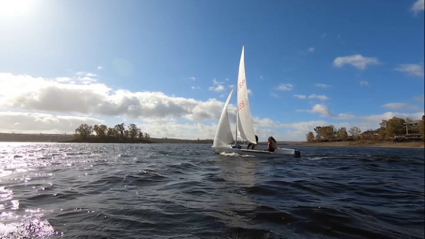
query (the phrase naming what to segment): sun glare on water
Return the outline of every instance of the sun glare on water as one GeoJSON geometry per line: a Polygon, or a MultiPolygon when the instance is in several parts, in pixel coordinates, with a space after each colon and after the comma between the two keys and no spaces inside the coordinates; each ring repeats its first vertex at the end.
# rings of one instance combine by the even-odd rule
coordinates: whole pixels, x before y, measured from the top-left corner
{"type": "Polygon", "coordinates": [[[0,0],[0,17],[4,17],[23,16],[29,14],[34,6],[35,0],[0,0]]]}

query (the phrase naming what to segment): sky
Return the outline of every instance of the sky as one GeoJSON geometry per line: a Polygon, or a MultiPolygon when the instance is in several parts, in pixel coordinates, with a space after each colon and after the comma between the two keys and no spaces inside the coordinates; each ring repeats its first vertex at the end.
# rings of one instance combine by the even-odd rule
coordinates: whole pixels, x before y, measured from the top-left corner
{"type": "MultiPolygon", "coordinates": [[[[268,1],[236,0],[229,1],[183,0],[72,0],[0,0],[0,132],[29,133],[73,133],[80,124],[105,124],[112,127],[119,123],[136,124],[152,137],[192,139],[213,139],[225,99],[236,84],[241,50],[245,45],[245,62],[247,83],[255,130],[261,142],[272,136],[279,141],[305,141],[307,133],[317,126],[358,127],[363,131],[379,128],[380,121],[394,117],[420,119],[424,113],[424,0],[360,0],[351,2],[335,0],[272,0],[268,1]]],[[[236,99],[235,95],[228,110],[234,123],[236,99]]]]}

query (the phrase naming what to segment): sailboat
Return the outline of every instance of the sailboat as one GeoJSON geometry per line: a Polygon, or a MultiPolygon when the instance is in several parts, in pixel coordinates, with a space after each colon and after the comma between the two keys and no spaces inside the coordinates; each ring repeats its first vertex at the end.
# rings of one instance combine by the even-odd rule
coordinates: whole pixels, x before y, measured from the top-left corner
{"type": "Polygon", "coordinates": [[[256,139],[251,112],[248,94],[247,80],[246,80],[244,56],[244,46],[243,46],[240,60],[238,76],[237,93],[236,134],[235,133],[236,141],[233,136],[228,115],[228,107],[234,92],[234,88],[230,92],[223,108],[216,131],[212,147],[214,153],[235,153],[245,155],[250,155],[262,157],[278,157],[292,155],[296,157],[300,157],[300,152],[294,149],[278,147],[274,152],[271,152],[261,148],[258,144],[255,149],[248,149],[242,146],[237,143],[238,136],[245,141],[256,144],[256,139]]]}

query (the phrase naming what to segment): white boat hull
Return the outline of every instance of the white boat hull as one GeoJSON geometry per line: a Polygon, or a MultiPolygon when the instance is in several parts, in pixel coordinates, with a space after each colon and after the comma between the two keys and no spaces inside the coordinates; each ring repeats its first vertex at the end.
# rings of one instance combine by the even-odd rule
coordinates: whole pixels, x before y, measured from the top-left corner
{"type": "Polygon", "coordinates": [[[294,149],[286,148],[278,148],[273,152],[267,151],[264,147],[264,149],[259,147],[256,149],[246,149],[246,145],[245,147],[232,147],[231,145],[227,145],[225,146],[215,146],[217,147],[212,146],[213,151],[215,154],[228,153],[236,153],[240,155],[249,155],[257,157],[275,158],[282,157],[294,156],[295,157],[300,157],[300,152],[294,149]]]}

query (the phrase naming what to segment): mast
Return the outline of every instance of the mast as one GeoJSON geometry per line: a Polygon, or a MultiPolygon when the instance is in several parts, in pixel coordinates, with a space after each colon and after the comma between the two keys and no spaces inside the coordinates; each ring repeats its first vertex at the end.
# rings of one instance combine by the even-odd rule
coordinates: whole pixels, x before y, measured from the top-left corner
{"type": "Polygon", "coordinates": [[[236,130],[235,135],[236,133],[235,137],[236,135],[235,140],[235,147],[237,144],[237,139],[238,125],[238,112],[239,110],[237,106],[236,117],[236,130]]]}

